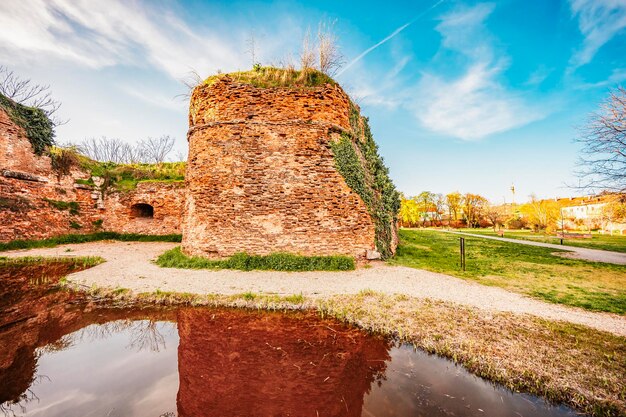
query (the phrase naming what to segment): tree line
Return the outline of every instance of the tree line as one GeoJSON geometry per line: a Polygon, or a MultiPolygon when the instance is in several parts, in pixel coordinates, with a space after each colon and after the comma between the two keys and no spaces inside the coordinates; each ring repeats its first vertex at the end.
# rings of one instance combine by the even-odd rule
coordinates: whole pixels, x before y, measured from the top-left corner
{"type": "Polygon", "coordinates": [[[453,192],[448,194],[441,194],[424,191],[413,197],[401,195],[401,205],[399,213],[400,227],[443,227],[468,228],[491,227],[495,230],[500,228],[517,229],[527,228],[537,231],[553,232],[562,228],[603,228],[609,223],[626,223],[626,194],[605,192],[595,198],[603,204],[600,211],[586,220],[565,215],[562,208],[574,205],[581,205],[582,201],[572,203],[567,199],[540,199],[533,195],[524,204],[505,204],[497,205],[491,204],[487,198],[478,194],[453,192]]]}

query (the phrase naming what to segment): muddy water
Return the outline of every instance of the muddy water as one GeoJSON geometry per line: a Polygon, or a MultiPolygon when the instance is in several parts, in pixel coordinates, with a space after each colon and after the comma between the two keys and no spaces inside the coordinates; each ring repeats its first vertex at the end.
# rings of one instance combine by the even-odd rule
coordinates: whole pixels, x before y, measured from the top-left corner
{"type": "Polygon", "coordinates": [[[360,331],[332,320],[324,320],[311,313],[274,313],[221,309],[186,308],[175,310],[134,309],[113,309],[88,303],[74,295],[49,289],[55,274],[45,273],[47,279],[40,279],[41,271],[29,270],[28,279],[21,278],[17,272],[1,275],[0,304],[0,414],[20,416],[151,416],[186,417],[225,416],[574,416],[574,412],[562,407],[553,407],[534,397],[512,393],[471,375],[447,361],[360,331]]]}

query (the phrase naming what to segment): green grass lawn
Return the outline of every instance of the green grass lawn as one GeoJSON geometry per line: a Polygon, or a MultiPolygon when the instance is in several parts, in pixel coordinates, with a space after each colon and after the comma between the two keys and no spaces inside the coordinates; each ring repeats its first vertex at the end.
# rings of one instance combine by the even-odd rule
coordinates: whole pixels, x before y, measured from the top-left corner
{"type": "MultiPolygon", "coordinates": [[[[564,239],[564,246],[574,246],[587,248],[613,251],[626,253],[626,236],[620,235],[604,235],[594,232],[591,239],[564,239]]],[[[555,236],[541,233],[537,233],[527,230],[504,230],[504,237],[510,238],[536,241],[556,244],[560,244],[560,239],[555,236]]],[[[491,229],[460,229],[459,231],[470,233],[481,234],[492,236],[499,236],[491,229]]]]}
{"type": "Polygon", "coordinates": [[[461,271],[459,265],[459,236],[432,230],[414,230],[402,229],[400,233],[400,243],[396,256],[390,263],[440,272],[475,281],[481,284],[500,287],[551,302],[580,307],[590,310],[603,311],[626,314],[626,266],[599,263],[568,259],[552,256],[553,249],[502,242],[486,239],[466,237],[466,271],[461,271]]]}

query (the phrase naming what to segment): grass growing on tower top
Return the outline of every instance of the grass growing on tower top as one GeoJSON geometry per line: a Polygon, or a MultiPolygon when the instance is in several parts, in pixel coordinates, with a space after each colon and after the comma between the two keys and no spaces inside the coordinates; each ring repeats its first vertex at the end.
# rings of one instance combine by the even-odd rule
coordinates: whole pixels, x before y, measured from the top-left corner
{"type": "Polygon", "coordinates": [[[186,269],[233,269],[246,271],[257,270],[292,271],[343,271],[355,269],[355,262],[353,258],[346,256],[303,256],[286,253],[277,253],[263,256],[238,253],[226,259],[216,260],[195,256],[187,256],[181,250],[179,246],[164,253],[157,258],[156,264],[162,267],[166,267],[186,269]]]}
{"type": "Polygon", "coordinates": [[[297,70],[293,68],[259,67],[250,70],[225,74],[213,75],[205,80],[204,84],[210,85],[222,78],[228,76],[239,82],[252,85],[259,88],[290,87],[318,87],[327,84],[336,85],[337,83],[329,76],[315,69],[311,69],[297,70]]]}

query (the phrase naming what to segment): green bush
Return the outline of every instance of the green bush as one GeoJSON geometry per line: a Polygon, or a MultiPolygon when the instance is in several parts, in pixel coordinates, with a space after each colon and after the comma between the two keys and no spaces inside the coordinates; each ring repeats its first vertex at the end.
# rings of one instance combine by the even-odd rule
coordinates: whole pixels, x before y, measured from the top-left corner
{"type": "Polygon", "coordinates": [[[54,247],[58,245],[83,243],[106,240],[150,242],[158,241],[161,242],[181,242],[182,236],[178,234],[162,235],[148,235],[129,233],[105,232],[97,232],[90,234],[71,234],[40,240],[16,240],[4,243],[0,243],[0,251],[37,248],[46,247],[54,247]]]}
{"type": "Polygon", "coordinates": [[[0,93],[0,107],[6,111],[13,123],[23,128],[33,148],[34,152],[38,155],[42,155],[47,148],[51,147],[54,143],[54,126],[44,111],[38,108],[25,106],[13,101],[0,93]]]}
{"type": "Polygon", "coordinates": [[[355,269],[355,262],[353,258],[346,256],[304,256],[286,253],[277,253],[263,256],[238,253],[226,259],[217,260],[194,256],[187,256],[181,250],[179,246],[164,253],[157,258],[157,266],[186,269],[231,269],[247,271],[256,270],[295,271],[315,271],[319,270],[330,271],[343,271],[355,269]]]}
{"type": "Polygon", "coordinates": [[[75,221],[70,221],[70,227],[73,229],[77,229],[77,230],[82,228],[82,225],[75,221]]]}

